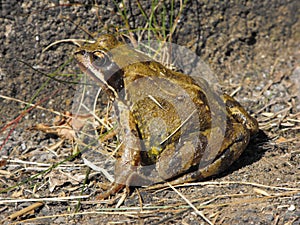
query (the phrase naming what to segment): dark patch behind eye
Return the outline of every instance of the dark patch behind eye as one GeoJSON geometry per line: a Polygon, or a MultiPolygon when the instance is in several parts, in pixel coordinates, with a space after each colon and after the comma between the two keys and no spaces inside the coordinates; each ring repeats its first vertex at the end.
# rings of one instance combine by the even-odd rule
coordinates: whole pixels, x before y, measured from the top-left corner
{"type": "Polygon", "coordinates": [[[100,51],[95,51],[92,56],[96,58],[94,59],[93,60],[93,65],[99,70],[103,73],[105,81],[112,87],[121,95],[120,97],[122,97],[122,89],[123,91],[124,85],[123,76],[123,72],[116,63],[112,60],[110,55],[102,52],[100,51]]]}

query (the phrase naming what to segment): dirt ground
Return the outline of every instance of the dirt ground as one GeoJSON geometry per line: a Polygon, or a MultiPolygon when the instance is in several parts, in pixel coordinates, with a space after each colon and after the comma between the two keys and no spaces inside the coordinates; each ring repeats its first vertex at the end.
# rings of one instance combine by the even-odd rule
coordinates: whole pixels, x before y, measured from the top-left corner
{"type": "MultiPolygon", "coordinates": [[[[197,208],[192,208],[180,195],[170,188],[157,190],[135,189],[119,208],[115,208],[117,202],[107,201],[95,202],[95,196],[102,191],[99,187],[102,181],[107,182],[106,178],[98,172],[89,171],[90,175],[86,180],[88,169],[80,157],[70,159],[72,143],[64,143],[57,149],[49,150],[50,146],[59,142],[60,138],[37,131],[31,131],[27,128],[39,123],[51,124],[56,115],[48,110],[37,108],[26,111],[26,102],[32,102],[42,107],[60,112],[70,111],[77,86],[72,75],[80,73],[76,63],[71,60],[74,46],[67,44],[59,44],[45,52],[41,52],[49,44],[62,39],[92,39],[89,34],[95,37],[107,30],[126,31],[124,21],[118,10],[126,8],[130,29],[145,27],[145,20],[136,2],[126,1],[125,5],[108,1],[65,1],[16,1],[1,0],[0,5],[0,146],[0,223],[7,224],[201,224],[207,224],[202,217],[201,213],[214,224],[300,224],[300,31],[299,12],[300,4],[299,0],[233,1],[189,1],[183,9],[171,41],[186,46],[199,55],[210,67],[218,77],[220,85],[224,91],[234,96],[259,122],[260,132],[251,142],[241,157],[225,172],[217,176],[198,183],[186,184],[176,188],[181,193],[197,208]],[[34,210],[22,213],[15,218],[13,214],[29,206],[33,206],[34,210]],[[35,207],[35,202],[43,202],[35,207]]],[[[169,11],[172,6],[168,1],[164,3],[166,17],[174,19],[169,11]]],[[[150,12],[151,4],[146,1],[140,1],[146,13],[150,12]]],[[[180,1],[176,1],[174,12],[178,13],[180,1]]]]}

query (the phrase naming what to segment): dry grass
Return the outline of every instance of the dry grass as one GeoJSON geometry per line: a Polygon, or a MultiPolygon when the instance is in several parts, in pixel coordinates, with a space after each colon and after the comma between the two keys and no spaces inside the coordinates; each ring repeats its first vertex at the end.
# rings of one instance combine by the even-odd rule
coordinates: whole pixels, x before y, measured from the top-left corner
{"type": "MultiPolygon", "coordinates": [[[[270,204],[278,209],[283,208],[292,211],[299,201],[299,175],[294,174],[295,179],[288,182],[282,182],[273,177],[258,183],[242,181],[243,173],[236,180],[213,182],[201,182],[184,184],[173,187],[166,184],[159,186],[135,189],[129,197],[121,193],[111,199],[100,201],[94,201],[93,198],[99,188],[99,178],[111,180],[109,171],[102,167],[86,161],[79,157],[78,144],[73,140],[68,142],[63,139],[56,142],[52,139],[51,144],[45,146],[45,141],[41,142],[41,146],[27,146],[26,151],[18,151],[19,145],[12,150],[9,157],[2,157],[0,163],[4,169],[0,171],[0,212],[4,213],[3,223],[9,221],[10,224],[29,223],[41,223],[47,219],[65,218],[72,219],[79,215],[90,216],[105,215],[107,220],[112,224],[116,223],[135,222],[143,219],[152,224],[159,224],[178,219],[187,214],[194,216],[211,224],[221,224],[225,221],[228,210],[241,208],[246,205],[255,206],[259,205],[262,212],[270,204]],[[42,207],[48,209],[48,215],[43,217],[39,210],[42,207]],[[19,206],[25,209],[20,210],[15,206],[19,206]],[[205,193],[208,188],[212,193],[205,193]],[[287,198],[291,203],[287,205],[287,198]],[[119,221],[115,222],[116,217],[119,221]]],[[[259,107],[255,112],[259,122],[260,129],[267,133],[270,140],[267,144],[267,148],[278,147],[285,145],[289,146],[286,152],[278,157],[283,160],[299,155],[300,138],[299,134],[300,124],[300,113],[295,110],[297,97],[295,92],[287,92],[287,98],[283,100],[279,95],[266,102],[261,102],[265,93],[269,91],[275,93],[276,86],[292,87],[292,82],[288,79],[293,70],[283,73],[277,73],[274,68],[269,74],[273,78],[268,82],[264,89],[255,94],[252,101],[258,103],[259,107]],[[278,104],[286,106],[280,110],[273,110],[278,104]]],[[[166,36],[163,24],[154,23],[154,15],[159,5],[153,7],[150,16],[144,15],[149,19],[143,28],[138,30],[131,28],[125,14],[126,9],[119,8],[119,13],[124,15],[125,24],[121,33],[125,34],[133,44],[149,34],[158,38],[163,42],[172,40],[180,13],[174,17],[174,23],[166,36]],[[137,32],[137,41],[132,32],[137,32]]],[[[100,113],[93,108],[92,113],[98,126],[94,131],[102,138],[102,153],[113,157],[119,145],[113,131],[113,118],[110,113],[111,105],[100,113]]],[[[1,130],[1,134],[9,139],[11,133],[28,111],[24,111],[16,120],[7,122],[1,130]]],[[[0,98],[28,105],[37,109],[49,111],[60,116],[64,116],[64,112],[59,112],[43,107],[6,96],[0,94],[0,98]]],[[[232,95],[240,94],[242,84],[238,87],[233,87],[232,95]]],[[[280,214],[274,218],[273,225],[278,224],[280,214]]],[[[263,158],[264,163],[271,165],[276,164],[263,158]]],[[[292,170],[293,165],[286,162],[287,168],[292,170]]],[[[181,2],[179,12],[181,12],[185,2],[181,2]]],[[[96,150],[93,146],[85,146],[80,143],[83,147],[90,147],[96,150]]],[[[251,170],[247,175],[251,174],[251,170]]]]}

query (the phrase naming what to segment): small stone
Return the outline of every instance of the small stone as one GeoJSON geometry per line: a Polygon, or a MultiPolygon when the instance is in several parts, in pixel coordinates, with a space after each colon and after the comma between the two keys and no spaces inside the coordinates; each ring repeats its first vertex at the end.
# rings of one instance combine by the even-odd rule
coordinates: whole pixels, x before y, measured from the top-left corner
{"type": "Polygon", "coordinates": [[[27,147],[25,143],[22,143],[21,146],[21,148],[23,151],[26,150],[27,147]]]}
{"type": "Polygon", "coordinates": [[[290,205],[290,208],[289,206],[288,211],[294,211],[296,209],[295,205],[290,205]]]}
{"type": "Polygon", "coordinates": [[[267,221],[273,221],[274,220],[274,216],[271,214],[266,214],[266,217],[265,217],[267,221]]]}

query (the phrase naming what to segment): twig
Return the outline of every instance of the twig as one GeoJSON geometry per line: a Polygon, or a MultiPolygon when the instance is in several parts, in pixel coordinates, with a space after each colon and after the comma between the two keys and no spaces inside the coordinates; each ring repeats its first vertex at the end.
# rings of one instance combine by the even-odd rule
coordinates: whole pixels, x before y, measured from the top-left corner
{"type": "Polygon", "coordinates": [[[45,204],[41,202],[36,202],[38,203],[35,203],[15,213],[9,216],[8,219],[12,220],[17,218],[23,215],[28,213],[33,210],[45,204]]]}

